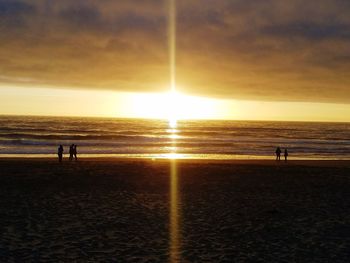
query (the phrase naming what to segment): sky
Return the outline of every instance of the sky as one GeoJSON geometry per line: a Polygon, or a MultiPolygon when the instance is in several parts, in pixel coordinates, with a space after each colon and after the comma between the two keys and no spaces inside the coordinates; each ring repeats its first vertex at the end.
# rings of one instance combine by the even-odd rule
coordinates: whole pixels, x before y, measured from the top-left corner
{"type": "MultiPolygon", "coordinates": [[[[334,120],[350,121],[350,17],[350,2],[346,0],[194,0],[177,0],[176,5],[176,89],[181,92],[202,98],[210,98],[220,109],[217,114],[208,117],[241,119],[334,120]],[[248,116],[247,109],[258,109],[248,116]]],[[[169,90],[169,58],[168,1],[164,0],[18,0],[0,0],[0,114],[9,114],[70,115],[71,110],[62,110],[60,105],[65,104],[71,99],[79,103],[81,110],[72,115],[89,115],[137,116],[131,108],[118,106],[134,95],[162,92],[169,90]],[[113,103],[109,98],[114,98],[116,106],[112,110],[98,105],[113,103]],[[44,94],[57,98],[56,103],[42,99],[44,94]]]]}

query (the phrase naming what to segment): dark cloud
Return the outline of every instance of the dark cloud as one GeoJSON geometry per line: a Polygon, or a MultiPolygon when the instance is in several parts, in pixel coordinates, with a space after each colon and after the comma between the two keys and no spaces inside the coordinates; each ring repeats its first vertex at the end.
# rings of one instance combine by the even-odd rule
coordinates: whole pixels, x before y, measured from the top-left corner
{"type": "Polygon", "coordinates": [[[261,32],[264,36],[265,33],[267,36],[287,38],[296,38],[300,37],[312,41],[317,41],[331,39],[339,39],[350,40],[350,29],[349,25],[345,24],[321,24],[311,23],[307,22],[301,22],[283,25],[270,25],[262,28],[261,32]]]}
{"type": "Polygon", "coordinates": [[[82,5],[83,6],[76,5],[68,8],[65,8],[59,12],[59,17],[63,19],[63,21],[67,22],[75,26],[79,29],[83,27],[90,26],[94,27],[103,26],[102,21],[102,15],[99,11],[96,6],[90,5],[92,6],[88,6],[82,5]]]}
{"type": "Polygon", "coordinates": [[[26,25],[27,20],[26,22],[27,17],[33,16],[36,14],[36,10],[35,6],[29,3],[22,2],[13,0],[0,0],[0,30],[4,31],[4,29],[11,30],[15,30],[19,28],[24,28],[26,25]]]}
{"type": "Polygon", "coordinates": [[[33,13],[34,10],[35,12],[35,9],[33,5],[23,2],[11,0],[1,0],[0,3],[0,14],[1,16],[12,15],[17,15],[22,14],[33,13]]]}
{"type": "MultiPolygon", "coordinates": [[[[294,1],[280,0],[177,0],[177,80],[180,88],[193,94],[230,98],[266,100],[324,101],[350,103],[350,77],[347,73],[350,68],[350,2],[343,0],[294,1]]],[[[118,1],[104,0],[97,1],[89,0],[36,0],[8,1],[0,0],[0,62],[0,81],[24,84],[53,85],[58,87],[107,89],[129,91],[157,91],[166,89],[169,79],[168,68],[167,1],[149,0],[122,0],[118,1]]]]}

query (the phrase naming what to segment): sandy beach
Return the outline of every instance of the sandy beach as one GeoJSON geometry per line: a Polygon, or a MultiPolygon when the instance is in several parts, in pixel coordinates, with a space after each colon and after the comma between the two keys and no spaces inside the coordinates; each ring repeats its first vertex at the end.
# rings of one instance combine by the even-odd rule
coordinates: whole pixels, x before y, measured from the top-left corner
{"type": "Polygon", "coordinates": [[[288,163],[262,160],[246,161],[155,160],[85,159],[75,162],[59,164],[55,159],[2,158],[0,162],[0,262],[7,262],[302,262],[348,262],[350,257],[350,161],[292,161],[288,163]]]}

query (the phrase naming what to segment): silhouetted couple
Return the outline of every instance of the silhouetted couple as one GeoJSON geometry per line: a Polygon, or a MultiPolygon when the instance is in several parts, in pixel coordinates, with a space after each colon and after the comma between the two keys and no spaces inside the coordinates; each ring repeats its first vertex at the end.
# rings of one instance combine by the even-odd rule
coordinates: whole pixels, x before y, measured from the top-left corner
{"type": "Polygon", "coordinates": [[[70,156],[69,155],[69,160],[72,161],[73,159],[73,155],[76,162],[77,160],[77,145],[73,144],[70,146],[69,152],[70,156]]]}
{"type": "Polygon", "coordinates": [[[62,145],[61,144],[58,148],[58,154],[59,162],[61,163],[62,162],[63,154],[64,150],[62,145]]]}
{"type": "MultiPolygon", "coordinates": [[[[73,159],[74,158],[76,162],[77,160],[77,145],[73,144],[72,144],[69,149],[69,155],[70,153],[69,160],[72,161],[73,159]]],[[[58,150],[58,158],[60,163],[62,162],[64,149],[62,145],[59,145],[58,150]]]]}
{"type": "MultiPolygon", "coordinates": [[[[277,147],[276,152],[275,150],[276,156],[276,161],[280,161],[282,151],[281,151],[280,147],[277,147]]],[[[285,161],[286,163],[289,153],[288,155],[288,150],[286,149],[284,151],[284,155],[285,161]]]]}

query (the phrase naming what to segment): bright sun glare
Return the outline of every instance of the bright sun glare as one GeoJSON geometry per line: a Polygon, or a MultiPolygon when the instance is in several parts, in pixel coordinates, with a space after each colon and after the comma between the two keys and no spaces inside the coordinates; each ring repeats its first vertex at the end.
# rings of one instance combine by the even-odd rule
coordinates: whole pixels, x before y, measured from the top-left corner
{"type": "Polygon", "coordinates": [[[170,127],[175,128],[176,126],[177,120],[184,119],[199,119],[212,118],[216,116],[216,104],[215,100],[184,95],[177,92],[176,81],[176,5],[175,0],[170,0],[169,5],[169,26],[168,30],[169,36],[168,42],[169,46],[169,69],[170,83],[169,92],[161,94],[140,94],[135,96],[133,107],[135,115],[145,118],[149,118],[168,119],[170,127]]]}
{"type": "Polygon", "coordinates": [[[177,120],[186,119],[208,119],[216,117],[217,102],[215,100],[206,98],[184,95],[172,89],[171,91],[166,93],[136,94],[133,99],[133,110],[135,115],[144,118],[167,119],[171,127],[175,127],[177,120]]]}

